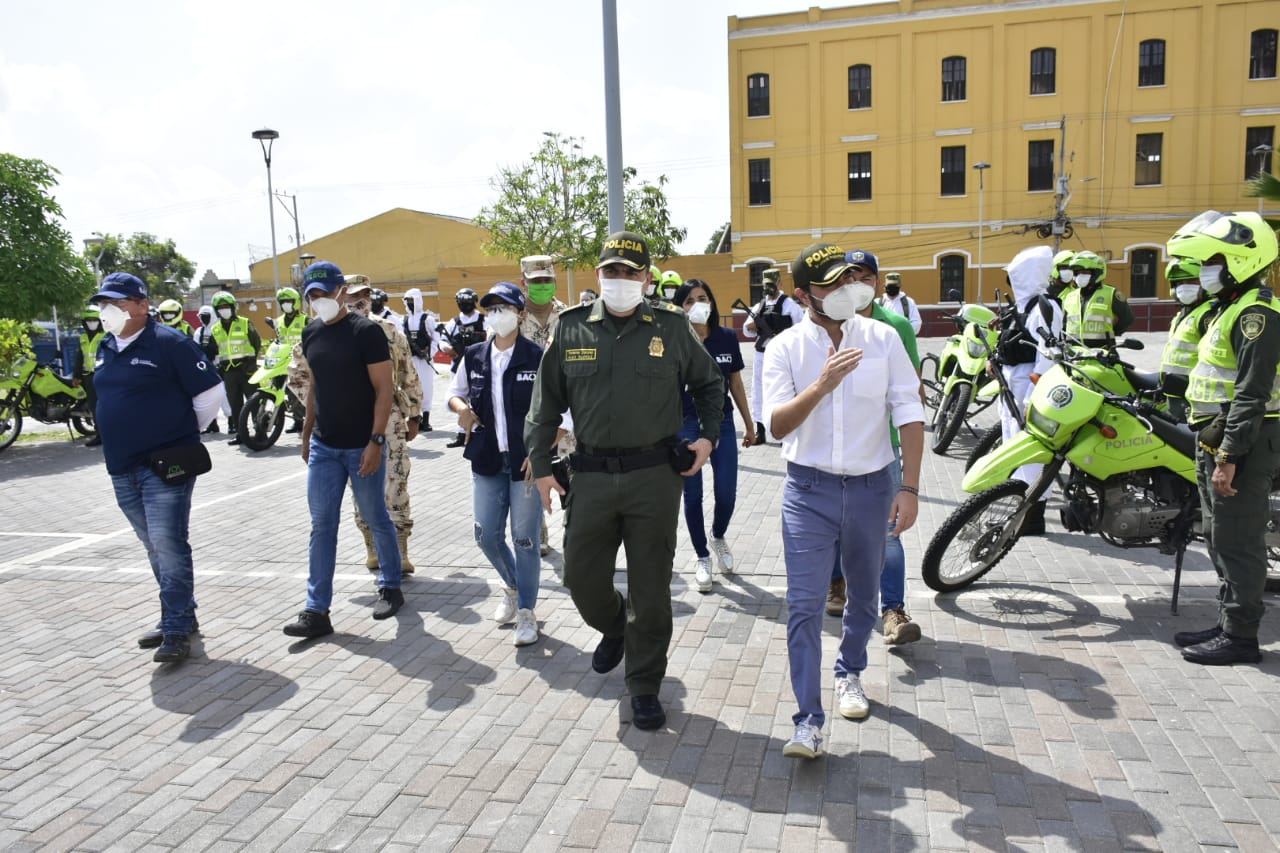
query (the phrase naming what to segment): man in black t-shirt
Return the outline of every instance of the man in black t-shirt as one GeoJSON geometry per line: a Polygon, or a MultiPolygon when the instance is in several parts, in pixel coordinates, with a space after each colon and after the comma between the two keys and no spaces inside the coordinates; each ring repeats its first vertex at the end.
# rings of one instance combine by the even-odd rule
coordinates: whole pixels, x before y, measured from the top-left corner
{"type": "Polygon", "coordinates": [[[310,638],[333,633],[329,613],[333,591],[338,527],[346,485],[349,481],[358,509],[372,531],[379,564],[379,598],[372,611],[374,619],[387,619],[403,605],[400,556],[395,531],[385,501],[385,432],[394,397],[392,366],[386,335],[373,321],[345,311],[345,279],[338,266],[322,260],[309,266],[304,275],[304,296],[317,316],[303,329],[301,346],[313,376],[302,433],[302,455],[308,466],[308,501],[312,525],[307,603],[296,621],[283,627],[285,635],[310,638]]]}

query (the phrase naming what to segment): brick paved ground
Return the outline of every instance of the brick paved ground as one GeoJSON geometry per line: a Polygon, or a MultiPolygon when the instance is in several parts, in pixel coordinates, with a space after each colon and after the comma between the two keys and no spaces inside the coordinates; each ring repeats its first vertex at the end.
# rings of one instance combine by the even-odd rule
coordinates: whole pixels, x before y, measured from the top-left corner
{"type": "MultiPolygon", "coordinates": [[[[407,605],[394,621],[371,621],[372,589],[355,528],[343,526],[332,638],[296,644],[278,631],[303,602],[308,525],[296,437],[259,456],[211,441],[215,469],[198,484],[192,521],[203,632],[188,663],[160,668],[133,641],[157,619],[155,588],[139,545],[116,508],[97,452],[63,442],[14,446],[0,458],[0,849],[11,850],[624,850],[978,850],[1273,849],[1280,843],[1279,656],[1269,652],[1260,666],[1205,670],[1184,664],[1168,639],[1174,630],[1212,622],[1213,575],[1202,552],[1190,554],[1180,616],[1168,612],[1172,560],[1148,551],[1123,552],[1052,525],[1048,537],[1020,545],[989,578],[960,595],[935,598],[918,579],[909,581],[909,606],[926,639],[892,650],[873,640],[865,683],[873,703],[869,720],[828,722],[825,758],[803,763],[781,757],[793,710],[785,653],[785,589],[777,512],[782,468],[776,446],[746,451],[731,538],[741,569],[705,597],[692,589],[687,537],[679,542],[671,671],[661,696],[671,712],[665,730],[647,734],[631,727],[620,670],[601,677],[588,668],[597,635],[582,625],[560,582],[558,553],[545,562],[540,643],[518,651],[490,620],[496,580],[471,539],[468,471],[440,431],[413,445],[417,575],[406,582],[407,605]]],[[[959,452],[948,459],[926,453],[921,523],[904,538],[913,572],[931,533],[961,498],[959,452]]],[[[1265,622],[1261,642],[1273,653],[1277,624],[1265,622]]],[[[827,621],[827,662],[833,659],[838,625],[827,621]]],[[[445,424],[443,378],[434,422],[445,424]]]]}

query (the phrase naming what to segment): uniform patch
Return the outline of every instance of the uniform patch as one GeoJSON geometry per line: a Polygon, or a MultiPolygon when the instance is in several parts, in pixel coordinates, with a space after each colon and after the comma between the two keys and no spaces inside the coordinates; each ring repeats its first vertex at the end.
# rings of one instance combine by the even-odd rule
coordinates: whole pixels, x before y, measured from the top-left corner
{"type": "Polygon", "coordinates": [[[1248,340],[1255,340],[1261,335],[1265,328],[1266,322],[1266,317],[1260,313],[1245,314],[1241,319],[1241,323],[1240,327],[1242,335],[1248,340]]]}
{"type": "Polygon", "coordinates": [[[648,351],[650,356],[660,358],[663,356],[665,351],[663,339],[658,336],[654,336],[650,342],[648,351]]]}
{"type": "Polygon", "coordinates": [[[579,349],[568,349],[565,353],[565,362],[572,362],[593,361],[597,360],[597,350],[594,348],[581,348],[579,349]]]}

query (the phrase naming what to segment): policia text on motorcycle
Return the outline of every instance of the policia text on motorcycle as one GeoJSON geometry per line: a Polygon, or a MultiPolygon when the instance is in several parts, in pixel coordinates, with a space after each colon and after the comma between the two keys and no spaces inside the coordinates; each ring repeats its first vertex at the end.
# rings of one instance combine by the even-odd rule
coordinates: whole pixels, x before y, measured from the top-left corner
{"type": "Polygon", "coordinates": [[[1186,399],[1190,409],[1190,424],[1198,433],[1197,472],[1203,523],[1212,562],[1220,578],[1217,623],[1207,629],[1174,635],[1186,661],[1218,665],[1260,661],[1257,633],[1262,616],[1267,564],[1266,533],[1272,479],[1280,465],[1280,303],[1266,281],[1267,270],[1277,259],[1276,232],[1256,213],[1207,211],[1180,228],[1167,243],[1170,256],[1200,262],[1200,284],[1219,306],[1200,342],[1188,381],[1186,399]]]}

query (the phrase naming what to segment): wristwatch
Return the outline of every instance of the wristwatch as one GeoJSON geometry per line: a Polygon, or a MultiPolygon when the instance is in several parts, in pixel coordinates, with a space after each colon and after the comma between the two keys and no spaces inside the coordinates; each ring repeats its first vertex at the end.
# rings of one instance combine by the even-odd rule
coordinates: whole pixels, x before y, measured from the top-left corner
{"type": "Polygon", "coordinates": [[[384,434],[372,434],[370,437],[370,442],[376,445],[381,446],[385,446],[386,439],[384,434]]]}

